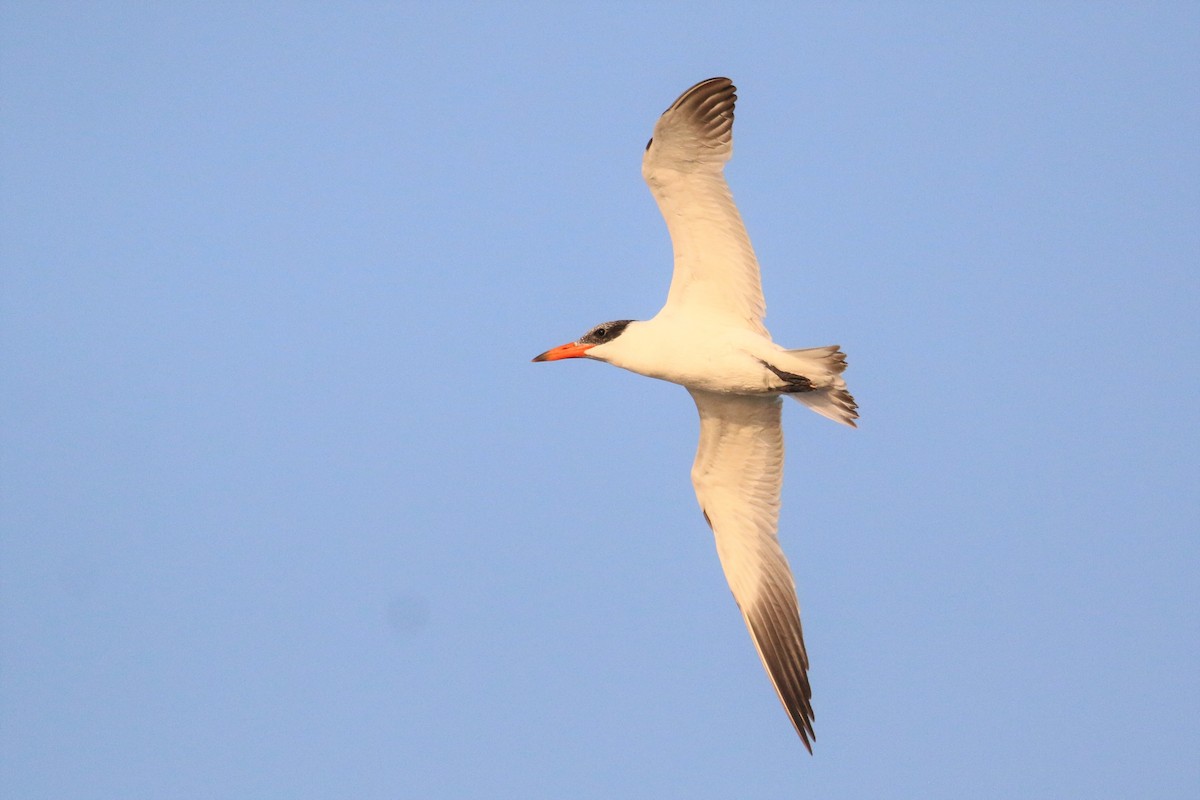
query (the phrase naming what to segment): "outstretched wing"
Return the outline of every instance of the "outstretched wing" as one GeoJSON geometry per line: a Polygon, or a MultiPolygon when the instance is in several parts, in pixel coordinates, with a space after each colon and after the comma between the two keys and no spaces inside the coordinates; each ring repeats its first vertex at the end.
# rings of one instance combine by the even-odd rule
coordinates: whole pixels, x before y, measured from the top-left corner
{"type": "Polygon", "coordinates": [[[807,659],[793,577],[777,538],[784,449],[780,416],[782,401],[776,397],[758,397],[718,394],[691,390],[701,418],[700,442],[691,476],[700,506],[714,533],[718,555],[730,587],[748,627],[755,646],[780,699],[807,749],[815,738],[807,659]]]}
{"type": "Polygon", "coordinates": [[[711,78],[688,89],[658,120],[644,157],[642,171],[668,227],[674,250],[674,273],[663,313],[680,315],[701,314],[709,318],[719,317],[767,335],[762,323],[765,312],[759,268],[753,249],[722,171],[732,152],[732,129],[736,96],[732,82],[726,78],[711,78]]]}

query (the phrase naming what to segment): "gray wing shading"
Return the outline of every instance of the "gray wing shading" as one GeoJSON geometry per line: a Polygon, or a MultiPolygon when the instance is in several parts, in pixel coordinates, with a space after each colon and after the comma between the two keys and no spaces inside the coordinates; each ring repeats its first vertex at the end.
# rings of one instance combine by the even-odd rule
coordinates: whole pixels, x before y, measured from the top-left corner
{"type": "Polygon", "coordinates": [[[691,391],[701,418],[700,440],[692,475],[698,501],[714,534],[718,554],[728,582],[768,676],[804,745],[811,751],[814,737],[808,665],[793,577],[777,538],[784,451],[780,417],[782,401],[776,397],[754,397],[691,391]]]}
{"type": "Polygon", "coordinates": [[[722,170],[732,154],[732,132],[736,94],[732,82],[726,78],[711,78],[688,89],[659,119],[643,159],[643,173],[667,225],[674,249],[674,272],[663,314],[701,314],[708,318],[723,318],[766,335],[762,322],[765,312],[758,262],[722,170]]]}

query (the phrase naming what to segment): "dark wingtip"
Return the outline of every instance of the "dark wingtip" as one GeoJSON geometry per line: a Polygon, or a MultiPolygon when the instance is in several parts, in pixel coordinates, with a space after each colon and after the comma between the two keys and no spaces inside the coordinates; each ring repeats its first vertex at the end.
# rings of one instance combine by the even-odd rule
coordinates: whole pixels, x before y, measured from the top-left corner
{"type": "Polygon", "coordinates": [[[716,143],[727,144],[730,137],[734,118],[734,108],[737,100],[736,89],[731,80],[725,77],[713,77],[700,82],[683,92],[665,113],[676,112],[692,119],[699,128],[716,143]]]}

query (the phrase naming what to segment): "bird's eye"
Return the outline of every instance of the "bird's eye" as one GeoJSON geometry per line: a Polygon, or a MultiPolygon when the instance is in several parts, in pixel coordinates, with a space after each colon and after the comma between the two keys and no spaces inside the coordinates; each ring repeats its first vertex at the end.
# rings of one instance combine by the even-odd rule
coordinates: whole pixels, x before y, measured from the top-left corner
{"type": "Polygon", "coordinates": [[[593,332],[594,336],[598,338],[603,338],[607,335],[607,330],[604,326],[596,328],[593,332]]]}

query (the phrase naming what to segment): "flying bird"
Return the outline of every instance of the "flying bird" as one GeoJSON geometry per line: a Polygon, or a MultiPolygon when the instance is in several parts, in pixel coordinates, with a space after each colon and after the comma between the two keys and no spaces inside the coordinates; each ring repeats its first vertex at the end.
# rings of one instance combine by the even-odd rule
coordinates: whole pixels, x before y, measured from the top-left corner
{"type": "Polygon", "coordinates": [[[777,538],[784,449],[781,422],[782,395],[792,397],[830,420],[854,427],[858,409],[844,382],[845,358],[838,345],[788,350],[774,343],[764,325],[765,307],[757,259],[722,171],[731,157],[736,89],[727,77],[708,78],[685,91],[658,119],[643,158],[642,173],[667,224],[674,251],[674,270],[666,303],[656,316],[648,321],[620,320],[598,324],[578,339],[537,355],[535,362],[588,358],[684,386],[692,395],[700,416],[700,438],[691,476],[702,513],[713,532],[719,560],[762,663],[794,727],[810,753],[815,739],[807,658],[793,576],[777,538]]]}

